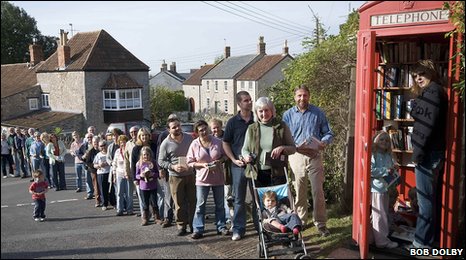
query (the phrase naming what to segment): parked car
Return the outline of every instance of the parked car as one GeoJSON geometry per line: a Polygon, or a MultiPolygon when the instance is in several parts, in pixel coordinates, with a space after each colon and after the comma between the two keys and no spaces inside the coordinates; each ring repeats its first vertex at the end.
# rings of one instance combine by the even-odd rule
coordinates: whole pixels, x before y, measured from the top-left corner
{"type": "Polygon", "coordinates": [[[108,127],[106,133],[111,133],[111,132],[114,128],[118,128],[124,132],[125,134],[125,135],[129,136],[129,129],[134,126],[137,125],[141,126],[142,127],[148,127],[146,128],[150,129],[150,122],[146,121],[131,121],[127,122],[111,123],[108,127]]]}
{"type": "Polygon", "coordinates": [[[194,123],[181,123],[181,128],[182,132],[184,132],[190,134],[193,138],[194,139],[198,137],[197,133],[194,130],[194,123]]]}

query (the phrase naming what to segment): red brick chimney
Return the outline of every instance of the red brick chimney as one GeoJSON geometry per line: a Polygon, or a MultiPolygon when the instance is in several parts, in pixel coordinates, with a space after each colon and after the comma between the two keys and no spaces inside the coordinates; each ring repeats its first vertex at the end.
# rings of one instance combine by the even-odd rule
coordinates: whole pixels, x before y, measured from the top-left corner
{"type": "Polygon", "coordinates": [[[34,37],[33,41],[33,44],[29,45],[30,59],[30,64],[33,66],[44,60],[44,57],[42,47],[41,45],[36,44],[36,39],[34,37]]]}
{"type": "Polygon", "coordinates": [[[166,71],[167,71],[167,65],[164,59],[163,62],[161,65],[161,69],[160,70],[161,72],[166,71]]]}
{"type": "Polygon", "coordinates": [[[230,50],[230,46],[225,46],[225,51],[224,49],[225,54],[224,52],[224,58],[229,58],[231,54],[230,50]]]}
{"type": "Polygon", "coordinates": [[[286,39],[284,45],[283,50],[283,54],[281,55],[285,56],[289,54],[289,49],[287,45],[287,41],[286,39]]]}
{"type": "Polygon", "coordinates": [[[258,50],[258,54],[266,55],[264,54],[266,54],[265,49],[265,45],[266,45],[264,41],[264,37],[262,36],[259,37],[258,50]]]}
{"type": "Polygon", "coordinates": [[[176,62],[172,62],[172,64],[170,66],[170,71],[172,72],[176,72],[176,62]]]}
{"type": "Polygon", "coordinates": [[[58,65],[59,69],[65,69],[68,64],[69,66],[70,60],[70,47],[67,45],[68,41],[67,34],[69,34],[62,29],[60,31],[60,38],[58,44],[57,50],[58,58],[58,65]]]}

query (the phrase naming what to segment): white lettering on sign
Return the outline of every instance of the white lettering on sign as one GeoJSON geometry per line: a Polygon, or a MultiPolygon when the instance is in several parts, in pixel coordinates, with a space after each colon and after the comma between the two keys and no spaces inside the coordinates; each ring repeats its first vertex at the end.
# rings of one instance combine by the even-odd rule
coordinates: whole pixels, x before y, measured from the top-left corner
{"type": "Polygon", "coordinates": [[[424,11],[404,13],[391,14],[383,15],[379,15],[371,16],[371,26],[381,26],[402,24],[415,23],[420,23],[440,21],[448,21],[449,17],[449,10],[427,10],[429,11],[424,11]]]}

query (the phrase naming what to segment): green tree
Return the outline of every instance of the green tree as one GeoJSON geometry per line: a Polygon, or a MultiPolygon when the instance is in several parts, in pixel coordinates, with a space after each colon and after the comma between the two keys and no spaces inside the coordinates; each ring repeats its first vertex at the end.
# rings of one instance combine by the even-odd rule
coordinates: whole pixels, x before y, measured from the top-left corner
{"type": "Polygon", "coordinates": [[[335,135],[332,145],[328,146],[324,154],[324,163],[326,180],[324,184],[327,199],[331,202],[339,202],[343,191],[343,183],[345,159],[346,133],[348,129],[348,111],[350,72],[349,66],[356,64],[356,38],[359,21],[358,13],[354,12],[349,15],[347,23],[341,25],[339,35],[329,37],[315,46],[308,52],[297,57],[285,71],[285,80],[271,87],[271,94],[279,116],[285,111],[295,104],[291,94],[296,86],[305,83],[311,87],[311,103],[323,109],[330,123],[335,135]]]}
{"type": "Polygon", "coordinates": [[[151,107],[152,121],[160,126],[166,126],[166,121],[169,115],[177,111],[188,111],[188,101],[184,96],[184,92],[181,90],[176,91],[172,91],[165,87],[158,86],[156,87],[151,87],[151,107]]]}
{"type": "Polygon", "coordinates": [[[42,45],[44,49],[44,58],[49,57],[56,49],[57,44],[56,41],[57,37],[45,36],[41,35],[40,31],[38,30],[36,20],[32,17],[28,15],[24,9],[15,6],[7,1],[1,1],[1,64],[5,64],[20,63],[29,61],[29,46],[33,41],[34,37],[37,41],[37,43],[42,45]]]}

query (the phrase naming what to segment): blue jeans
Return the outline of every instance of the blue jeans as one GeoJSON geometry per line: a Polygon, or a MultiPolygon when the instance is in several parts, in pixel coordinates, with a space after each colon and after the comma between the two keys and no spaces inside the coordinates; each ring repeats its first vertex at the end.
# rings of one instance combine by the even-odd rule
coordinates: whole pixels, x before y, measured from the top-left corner
{"type": "Polygon", "coordinates": [[[435,235],[435,224],[437,221],[437,205],[437,197],[441,195],[441,183],[444,158],[444,151],[434,151],[425,156],[424,160],[415,166],[415,174],[417,195],[419,210],[416,226],[415,238],[413,244],[416,246],[432,246],[435,235]]]}
{"type": "Polygon", "coordinates": [[[35,199],[34,201],[34,205],[35,203],[33,214],[33,218],[45,218],[46,198],[42,199],[35,199]]]}
{"type": "Polygon", "coordinates": [[[84,170],[86,177],[86,187],[87,197],[91,198],[94,194],[94,189],[92,179],[92,175],[90,171],[85,169],[84,170]]]}
{"type": "Polygon", "coordinates": [[[205,215],[206,203],[208,195],[210,188],[212,188],[214,198],[215,208],[215,212],[216,226],[218,232],[226,228],[226,224],[224,204],[224,185],[217,186],[196,186],[196,195],[197,201],[195,213],[193,221],[193,231],[196,233],[204,233],[205,221],[205,215]]]}
{"type": "Polygon", "coordinates": [[[128,181],[128,179],[126,178],[121,177],[117,177],[116,183],[116,187],[117,211],[121,213],[125,211],[131,213],[133,212],[133,183],[128,181]]]}
{"type": "Polygon", "coordinates": [[[76,185],[77,189],[83,190],[82,189],[82,175],[84,170],[84,166],[83,163],[75,163],[76,181],[76,185]]]}
{"type": "MultiPolygon", "coordinates": [[[[240,168],[235,165],[231,165],[232,185],[232,194],[234,194],[234,215],[232,218],[233,230],[233,234],[238,234],[244,236],[246,229],[246,205],[245,201],[248,184],[250,185],[250,191],[252,195],[252,186],[249,184],[250,180],[245,177],[245,168],[240,168]]],[[[257,232],[258,228],[258,218],[255,207],[255,203],[253,201],[253,208],[252,213],[254,225],[257,232]]]]}

